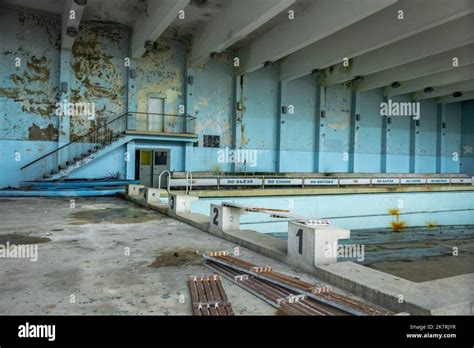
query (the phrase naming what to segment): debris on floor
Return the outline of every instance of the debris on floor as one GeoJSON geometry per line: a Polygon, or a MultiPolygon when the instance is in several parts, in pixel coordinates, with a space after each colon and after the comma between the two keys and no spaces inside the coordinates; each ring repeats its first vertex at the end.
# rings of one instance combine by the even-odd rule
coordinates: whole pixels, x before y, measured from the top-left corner
{"type": "Polygon", "coordinates": [[[189,286],[191,294],[192,305],[193,311],[193,315],[198,316],[233,316],[234,314],[231,304],[229,301],[222,285],[221,278],[218,274],[203,276],[191,276],[189,279],[189,286]]]}
{"type": "Polygon", "coordinates": [[[329,288],[307,283],[274,271],[271,266],[258,266],[249,262],[229,255],[225,252],[203,254],[206,265],[226,278],[278,309],[277,314],[282,315],[308,315],[323,316],[346,315],[394,315],[391,311],[334,292],[329,288]]]}
{"type": "Polygon", "coordinates": [[[173,249],[175,250],[166,251],[161,253],[156,257],[154,262],[148,266],[157,268],[164,267],[179,266],[195,264],[198,264],[202,263],[202,258],[195,250],[185,249],[173,249]]]}

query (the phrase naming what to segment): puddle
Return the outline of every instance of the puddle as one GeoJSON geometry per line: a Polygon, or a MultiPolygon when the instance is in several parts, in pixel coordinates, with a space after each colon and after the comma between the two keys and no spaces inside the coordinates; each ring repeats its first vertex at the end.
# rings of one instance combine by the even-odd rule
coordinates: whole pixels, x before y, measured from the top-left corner
{"type": "Polygon", "coordinates": [[[130,208],[108,208],[102,209],[84,210],[75,212],[70,215],[76,221],[71,224],[76,225],[80,225],[92,223],[100,223],[104,222],[116,224],[123,224],[140,223],[150,221],[163,219],[160,215],[154,212],[149,212],[137,209],[130,208]]]}
{"type": "Polygon", "coordinates": [[[174,249],[176,250],[166,251],[161,253],[156,257],[154,262],[148,266],[158,268],[162,267],[179,266],[195,264],[201,264],[203,259],[201,255],[197,254],[195,250],[183,249],[174,249]]]}
{"type": "Polygon", "coordinates": [[[36,244],[50,242],[51,240],[50,238],[44,237],[39,237],[29,236],[21,234],[8,234],[4,235],[0,235],[0,245],[6,245],[7,242],[12,245],[36,244]]]}

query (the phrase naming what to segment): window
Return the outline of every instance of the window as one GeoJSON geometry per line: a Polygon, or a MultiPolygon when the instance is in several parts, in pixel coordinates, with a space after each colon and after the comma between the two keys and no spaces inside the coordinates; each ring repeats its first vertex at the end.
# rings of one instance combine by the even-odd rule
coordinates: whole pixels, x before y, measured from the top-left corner
{"type": "Polygon", "coordinates": [[[167,165],[167,152],[157,151],[155,153],[155,165],[167,165]]]}
{"type": "Polygon", "coordinates": [[[204,135],[203,138],[203,147],[207,147],[218,148],[220,147],[220,136],[212,135],[204,135]]]}

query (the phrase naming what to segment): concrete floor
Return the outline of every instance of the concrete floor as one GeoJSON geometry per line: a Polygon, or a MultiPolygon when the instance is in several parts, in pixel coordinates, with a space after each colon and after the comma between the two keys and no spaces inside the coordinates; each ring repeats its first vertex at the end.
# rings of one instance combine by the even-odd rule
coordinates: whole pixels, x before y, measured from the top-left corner
{"type": "MultiPolygon", "coordinates": [[[[131,315],[192,315],[187,279],[191,275],[211,274],[210,270],[201,264],[201,259],[194,251],[232,250],[236,245],[153,211],[148,211],[129,202],[116,198],[76,198],[72,208],[70,198],[2,198],[0,202],[0,245],[9,239],[11,243],[28,243],[28,237],[46,237],[52,241],[32,239],[30,243],[38,243],[38,262],[32,262],[28,259],[0,258],[0,315],[52,314],[131,315]],[[179,303],[180,294],[184,294],[184,303],[179,303]],[[125,254],[129,247],[130,255],[125,254]]],[[[237,315],[275,315],[275,309],[227,280],[223,280],[224,287],[237,315]]],[[[324,283],[311,276],[302,274],[286,265],[240,247],[241,256],[257,264],[270,264],[283,273],[295,275],[306,281],[324,283]]]]}

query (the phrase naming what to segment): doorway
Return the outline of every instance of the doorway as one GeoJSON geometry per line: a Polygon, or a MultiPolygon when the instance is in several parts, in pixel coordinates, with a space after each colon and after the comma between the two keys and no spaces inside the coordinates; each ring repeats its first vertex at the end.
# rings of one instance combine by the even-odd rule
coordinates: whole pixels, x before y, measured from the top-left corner
{"type": "Polygon", "coordinates": [[[164,111],[165,99],[157,97],[148,97],[148,125],[147,130],[150,131],[160,132],[164,132],[164,111]]]}
{"type": "MultiPolygon", "coordinates": [[[[136,151],[135,176],[141,183],[147,187],[158,187],[158,178],[161,173],[166,170],[170,170],[170,149],[140,149],[136,151]]],[[[168,177],[167,175],[163,175],[161,181],[161,188],[167,188],[168,177]]]]}
{"type": "MultiPolygon", "coordinates": [[[[164,171],[170,169],[170,149],[159,149],[154,151],[153,158],[153,187],[158,187],[158,183],[159,175],[164,171]]],[[[168,180],[168,175],[164,174],[161,179],[161,188],[166,188],[168,180]]]]}
{"type": "Polygon", "coordinates": [[[141,183],[147,187],[151,187],[152,183],[152,150],[137,150],[137,155],[136,157],[137,161],[136,166],[138,169],[138,176],[137,176],[141,183]]]}

